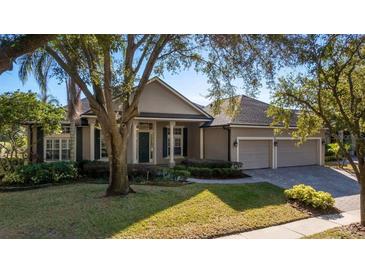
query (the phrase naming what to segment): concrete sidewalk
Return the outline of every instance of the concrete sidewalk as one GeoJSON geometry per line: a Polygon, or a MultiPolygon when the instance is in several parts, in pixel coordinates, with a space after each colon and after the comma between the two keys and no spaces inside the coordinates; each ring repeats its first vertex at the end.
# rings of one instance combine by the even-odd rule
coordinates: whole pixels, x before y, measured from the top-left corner
{"type": "Polygon", "coordinates": [[[357,209],[336,214],[326,215],[306,219],[288,223],[285,224],[247,232],[221,237],[218,239],[297,239],[324,231],[332,228],[350,224],[356,222],[360,222],[360,210],[357,209]]]}

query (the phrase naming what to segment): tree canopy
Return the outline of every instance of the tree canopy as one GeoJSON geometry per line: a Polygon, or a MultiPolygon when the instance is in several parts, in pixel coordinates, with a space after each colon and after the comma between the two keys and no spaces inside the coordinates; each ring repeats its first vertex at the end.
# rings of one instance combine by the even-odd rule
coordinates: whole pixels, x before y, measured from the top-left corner
{"type": "MultiPolygon", "coordinates": [[[[65,119],[65,113],[64,109],[50,104],[45,103],[37,99],[36,94],[28,92],[14,91],[16,92],[7,92],[0,95],[0,139],[6,142],[0,144],[0,148],[3,150],[4,154],[9,161],[15,158],[24,158],[26,151],[26,134],[24,125],[31,122],[43,127],[46,134],[59,131],[61,128],[61,121],[65,119]]],[[[13,166],[6,163],[7,166],[13,166]]]]}
{"type": "Polygon", "coordinates": [[[268,112],[273,118],[273,125],[283,125],[288,128],[293,115],[297,115],[297,128],[292,136],[298,137],[303,141],[309,136],[317,133],[325,127],[335,139],[341,151],[353,168],[361,187],[361,223],[365,225],[365,141],[364,137],[365,129],[365,35],[307,35],[297,40],[297,48],[292,53],[296,55],[298,65],[302,66],[298,72],[280,78],[273,96],[272,105],[268,112]],[[346,131],[350,133],[356,144],[354,149],[359,163],[355,162],[340,135],[340,131],[346,131]]]}

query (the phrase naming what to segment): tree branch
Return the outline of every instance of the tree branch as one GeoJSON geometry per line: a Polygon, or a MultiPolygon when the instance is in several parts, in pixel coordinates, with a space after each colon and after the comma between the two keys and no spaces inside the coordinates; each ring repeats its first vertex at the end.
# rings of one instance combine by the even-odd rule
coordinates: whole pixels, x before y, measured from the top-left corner
{"type": "Polygon", "coordinates": [[[57,36],[52,34],[46,35],[40,35],[23,35],[16,39],[12,42],[4,45],[0,47],[0,74],[8,70],[12,70],[12,64],[15,59],[25,54],[30,53],[37,49],[56,37],[57,36]]]}

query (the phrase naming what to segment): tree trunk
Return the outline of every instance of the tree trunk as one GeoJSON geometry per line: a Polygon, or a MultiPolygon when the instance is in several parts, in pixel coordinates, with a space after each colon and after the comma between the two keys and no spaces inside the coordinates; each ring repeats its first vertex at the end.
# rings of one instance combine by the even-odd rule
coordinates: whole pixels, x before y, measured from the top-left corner
{"type": "Polygon", "coordinates": [[[110,148],[108,152],[109,156],[109,172],[110,170],[109,179],[109,184],[106,192],[106,196],[126,195],[131,192],[133,192],[130,187],[128,178],[127,159],[127,136],[123,136],[119,133],[112,134],[110,138],[110,148]]]}
{"type": "Polygon", "coordinates": [[[362,226],[365,226],[365,176],[364,172],[360,171],[361,174],[360,175],[359,181],[360,185],[360,213],[361,219],[360,217],[360,222],[362,226]]]}

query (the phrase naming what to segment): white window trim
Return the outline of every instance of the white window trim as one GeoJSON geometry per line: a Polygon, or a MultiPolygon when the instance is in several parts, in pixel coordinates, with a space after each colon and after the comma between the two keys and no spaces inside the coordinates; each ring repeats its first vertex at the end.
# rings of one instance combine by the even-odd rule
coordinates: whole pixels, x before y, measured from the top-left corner
{"type": "MultiPolygon", "coordinates": [[[[183,159],[187,157],[183,155],[184,147],[184,130],[185,126],[174,126],[174,129],[179,128],[181,128],[181,135],[178,135],[174,134],[174,138],[176,136],[181,136],[181,155],[178,155],[174,154],[174,159],[183,159]]],[[[169,131],[170,127],[169,126],[165,126],[166,129],[167,127],[167,152],[168,156],[163,158],[166,159],[170,159],[169,151],[170,153],[169,146],[169,131]]]]}
{"type": "Polygon", "coordinates": [[[48,137],[44,137],[44,143],[43,145],[44,149],[43,154],[43,158],[44,162],[51,162],[66,161],[70,161],[71,159],[71,154],[68,160],[62,160],[62,140],[68,140],[67,145],[67,149],[70,150],[70,146],[71,138],[69,137],[59,136],[61,137],[57,137],[51,136],[53,137],[46,136],[48,137]],[[47,140],[59,140],[60,144],[59,145],[59,159],[57,160],[48,160],[46,159],[47,151],[47,140]]]}

